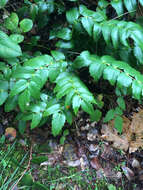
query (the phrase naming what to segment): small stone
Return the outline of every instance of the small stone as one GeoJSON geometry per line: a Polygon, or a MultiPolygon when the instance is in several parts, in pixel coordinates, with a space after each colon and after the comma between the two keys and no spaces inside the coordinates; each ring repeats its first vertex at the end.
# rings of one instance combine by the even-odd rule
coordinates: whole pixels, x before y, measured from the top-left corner
{"type": "Polygon", "coordinates": [[[116,179],[121,179],[122,177],[122,173],[121,172],[117,172],[116,177],[118,178],[116,179]]]}
{"type": "Polygon", "coordinates": [[[98,131],[95,129],[91,129],[87,135],[87,139],[90,141],[93,141],[97,139],[98,137],[98,131]]]}
{"type": "Polygon", "coordinates": [[[92,144],[91,143],[88,149],[90,152],[96,152],[99,148],[99,146],[92,144]]]}
{"type": "Polygon", "coordinates": [[[139,168],[140,166],[140,164],[138,160],[134,158],[131,164],[133,168],[139,168]]]}
{"type": "Polygon", "coordinates": [[[78,160],[70,161],[66,161],[66,164],[71,167],[76,167],[80,166],[80,162],[81,163],[79,159],[78,160]]]}

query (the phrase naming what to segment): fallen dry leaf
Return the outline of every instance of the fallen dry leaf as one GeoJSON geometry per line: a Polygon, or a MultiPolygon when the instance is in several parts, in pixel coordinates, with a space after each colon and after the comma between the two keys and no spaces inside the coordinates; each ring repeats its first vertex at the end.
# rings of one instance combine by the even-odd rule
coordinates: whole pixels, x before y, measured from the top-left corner
{"type": "Polygon", "coordinates": [[[108,141],[113,142],[113,147],[127,151],[129,148],[129,153],[135,152],[138,148],[143,147],[143,110],[141,110],[137,113],[134,113],[133,117],[132,118],[132,123],[128,118],[124,117],[123,118],[123,131],[122,135],[119,135],[116,129],[114,128],[113,123],[115,121],[111,121],[108,125],[103,125],[101,130],[102,134],[101,138],[108,141]]]}
{"type": "Polygon", "coordinates": [[[5,136],[9,141],[13,141],[16,137],[16,129],[12,128],[13,127],[10,127],[6,128],[5,132],[5,136]]]}

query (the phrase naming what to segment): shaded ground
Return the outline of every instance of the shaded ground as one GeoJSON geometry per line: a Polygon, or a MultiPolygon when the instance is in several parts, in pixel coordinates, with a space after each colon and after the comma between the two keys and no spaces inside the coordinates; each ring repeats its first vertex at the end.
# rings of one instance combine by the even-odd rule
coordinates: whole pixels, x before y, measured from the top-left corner
{"type": "MultiPolygon", "coordinates": [[[[101,124],[93,122],[90,122],[89,118],[82,112],[81,112],[75,122],[73,128],[67,126],[65,139],[63,135],[55,139],[50,135],[48,125],[41,128],[38,128],[32,131],[27,130],[24,137],[17,133],[16,143],[13,152],[9,155],[5,156],[4,161],[1,161],[1,170],[5,168],[5,172],[1,175],[5,182],[5,184],[10,177],[11,179],[12,174],[18,166],[18,165],[24,157],[23,163],[19,165],[19,169],[12,180],[8,189],[15,183],[17,182],[16,188],[19,189],[21,188],[27,190],[39,188],[36,182],[41,185],[41,188],[50,189],[72,189],[76,190],[91,189],[105,189],[114,190],[114,188],[124,190],[142,190],[143,184],[142,185],[143,177],[143,151],[139,150],[131,154],[120,149],[115,149],[112,147],[112,143],[105,141],[101,138],[101,124]],[[33,188],[33,184],[36,184],[33,188]]],[[[1,128],[3,132],[10,124],[14,126],[14,122],[12,122],[14,115],[10,114],[11,115],[6,114],[2,121],[3,125],[1,128]]],[[[6,142],[1,143],[3,152],[7,153],[7,152],[13,144],[6,140],[6,142]]],[[[3,188],[0,190],[7,190],[3,188]]]]}

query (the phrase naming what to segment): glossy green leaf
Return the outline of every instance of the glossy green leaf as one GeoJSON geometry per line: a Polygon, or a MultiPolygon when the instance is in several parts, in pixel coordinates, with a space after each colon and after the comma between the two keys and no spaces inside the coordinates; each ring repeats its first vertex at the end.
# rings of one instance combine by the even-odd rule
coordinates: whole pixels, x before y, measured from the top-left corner
{"type": "Polygon", "coordinates": [[[88,17],[83,17],[81,20],[83,26],[90,36],[94,35],[93,34],[93,27],[94,23],[92,18],[88,17]]]}
{"type": "Polygon", "coordinates": [[[57,32],[56,37],[60,38],[64,40],[70,40],[72,37],[72,33],[70,29],[68,28],[65,28],[61,29],[61,30],[57,32]]]}
{"type": "Polygon", "coordinates": [[[65,115],[61,113],[55,113],[54,115],[53,113],[52,122],[52,134],[55,136],[57,136],[61,131],[65,123],[65,119],[66,119],[65,115]]]}
{"type": "Polygon", "coordinates": [[[11,97],[16,95],[23,91],[26,87],[27,89],[28,84],[26,80],[22,79],[18,81],[17,81],[11,91],[10,94],[11,97]]]}
{"type": "Polygon", "coordinates": [[[112,7],[116,10],[117,14],[119,15],[123,14],[123,1],[121,0],[112,0],[111,3],[112,7]]]}
{"type": "Polygon", "coordinates": [[[56,61],[65,60],[65,56],[62,52],[58,51],[53,51],[55,50],[51,51],[52,56],[53,56],[56,61]]]}
{"type": "Polygon", "coordinates": [[[142,84],[136,80],[134,80],[132,84],[132,93],[134,98],[140,100],[141,99],[141,95],[143,87],[143,84],[142,84]]]}
{"type": "Polygon", "coordinates": [[[33,128],[37,127],[40,122],[42,118],[42,113],[35,113],[37,114],[33,114],[31,126],[31,129],[35,129],[33,128]]]}
{"type": "Polygon", "coordinates": [[[41,67],[45,66],[49,67],[48,66],[53,63],[53,58],[51,56],[47,55],[41,55],[43,56],[38,56],[34,58],[30,59],[24,63],[24,66],[28,66],[34,69],[41,69],[39,68],[43,69],[41,67]]]}
{"type": "Polygon", "coordinates": [[[103,75],[104,79],[110,80],[109,81],[112,86],[113,85],[114,85],[120,73],[120,71],[110,66],[109,66],[104,70],[103,75]]]}
{"type": "Polygon", "coordinates": [[[12,96],[14,97],[8,97],[5,103],[4,108],[5,112],[9,112],[13,110],[14,110],[17,105],[18,100],[17,102],[17,96],[12,96]]]}
{"type": "Polygon", "coordinates": [[[81,103],[81,99],[79,95],[75,95],[72,100],[72,104],[73,108],[75,114],[77,114],[78,111],[80,107],[81,103]]]}
{"type": "Polygon", "coordinates": [[[66,16],[67,20],[70,24],[72,24],[78,19],[79,15],[79,10],[77,8],[74,8],[70,9],[70,10],[66,12],[66,16]]]}
{"type": "Polygon", "coordinates": [[[124,0],[124,3],[126,8],[129,12],[137,10],[136,9],[137,5],[137,1],[135,0],[124,0]]]}
{"type": "Polygon", "coordinates": [[[60,40],[56,43],[56,47],[66,49],[71,49],[75,46],[74,45],[72,41],[64,41],[60,40]]]}
{"type": "Polygon", "coordinates": [[[13,42],[4,32],[0,31],[0,57],[3,58],[13,58],[18,56],[22,56],[20,55],[22,54],[20,46],[13,42]]]}
{"type": "Polygon", "coordinates": [[[10,39],[14,42],[18,44],[19,43],[20,43],[24,40],[24,36],[19,34],[12,34],[11,36],[10,34],[10,39]]]}
{"type": "Polygon", "coordinates": [[[20,108],[23,113],[29,105],[30,99],[30,93],[29,89],[27,89],[19,95],[18,99],[18,103],[20,108]]]}
{"type": "Polygon", "coordinates": [[[5,7],[6,3],[7,5],[8,0],[0,0],[0,9],[5,7]]]}
{"type": "Polygon", "coordinates": [[[11,14],[5,21],[5,27],[8,29],[12,31],[16,31],[16,30],[18,26],[19,19],[17,14],[15,13],[11,13],[11,14]]]}
{"type": "Polygon", "coordinates": [[[33,23],[31,19],[26,18],[24,19],[21,21],[20,21],[19,25],[20,23],[20,29],[23,30],[21,31],[25,33],[26,32],[30,31],[32,29],[33,25],[33,23]]]}
{"type": "Polygon", "coordinates": [[[122,73],[118,76],[117,81],[117,86],[121,88],[123,87],[123,86],[127,88],[131,85],[132,81],[132,78],[126,74],[124,73],[122,73]]]}
{"type": "Polygon", "coordinates": [[[8,97],[8,92],[6,91],[0,91],[0,105],[1,105],[5,102],[8,97]]]}
{"type": "Polygon", "coordinates": [[[47,116],[51,115],[59,111],[60,111],[61,105],[60,104],[57,104],[53,105],[46,109],[44,113],[43,114],[44,117],[47,116]]]}

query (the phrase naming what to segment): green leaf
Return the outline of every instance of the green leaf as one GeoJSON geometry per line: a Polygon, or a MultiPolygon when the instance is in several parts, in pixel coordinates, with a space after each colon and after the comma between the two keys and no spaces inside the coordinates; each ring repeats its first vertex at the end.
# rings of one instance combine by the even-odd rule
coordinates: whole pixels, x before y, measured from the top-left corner
{"type": "Polygon", "coordinates": [[[18,56],[22,56],[20,55],[22,54],[20,46],[13,42],[4,32],[0,31],[0,57],[5,58],[13,58],[18,56]]]}
{"type": "Polygon", "coordinates": [[[52,133],[55,137],[56,136],[61,132],[61,130],[65,123],[65,119],[66,119],[65,115],[60,113],[55,113],[54,115],[53,113],[52,122],[52,133]]]}
{"type": "Polygon", "coordinates": [[[97,121],[97,122],[101,119],[102,113],[100,110],[96,109],[95,112],[95,121],[97,121]]]}
{"type": "Polygon", "coordinates": [[[89,71],[91,75],[94,79],[96,81],[98,81],[102,75],[104,70],[106,67],[106,65],[104,64],[102,64],[101,60],[97,59],[97,61],[96,59],[94,63],[90,65],[89,71]]]}
{"type": "Polygon", "coordinates": [[[106,122],[107,122],[113,119],[115,115],[115,110],[111,109],[106,113],[106,115],[103,121],[106,122]]]}
{"type": "Polygon", "coordinates": [[[0,91],[0,105],[2,105],[6,100],[8,96],[8,92],[4,91],[0,91]]]}
{"type": "Polygon", "coordinates": [[[38,126],[38,125],[40,122],[42,118],[42,113],[38,112],[40,113],[33,114],[31,126],[31,129],[33,129],[38,126]]]}
{"type": "Polygon", "coordinates": [[[48,161],[48,157],[46,156],[37,156],[33,158],[32,158],[31,162],[35,164],[39,164],[39,165],[43,162],[48,161]]]}
{"type": "Polygon", "coordinates": [[[16,31],[16,30],[18,26],[19,19],[17,14],[15,13],[11,13],[11,14],[5,21],[5,26],[7,29],[12,31],[16,31]]]}
{"type": "Polygon", "coordinates": [[[134,49],[134,54],[137,59],[138,59],[141,64],[143,64],[143,53],[142,49],[138,46],[135,46],[134,49]]]}
{"type": "Polygon", "coordinates": [[[83,17],[81,20],[83,26],[90,36],[94,35],[93,34],[93,27],[94,23],[92,18],[88,17],[83,17]]]}
{"type": "Polygon", "coordinates": [[[24,90],[26,87],[27,89],[27,84],[28,84],[26,80],[22,79],[18,81],[17,81],[11,91],[10,94],[11,97],[16,95],[17,94],[18,94],[24,90]]]}
{"type": "Polygon", "coordinates": [[[65,56],[62,52],[58,51],[53,51],[55,50],[51,51],[52,56],[54,57],[56,61],[65,60],[65,56]]]}
{"type": "Polygon", "coordinates": [[[93,37],[96,42],[100,37],[101,31],[101,25],[98,23],[94,23],[93,30],[93,37]]]}
{"type": "Polygon", "coordinates": [[[117,106],[115,109],[115,115],[123,115],[123,112],[121,108],[117,106]]]}
{"type": "Polygon", "coordinates": [[[142,99],[141,98],[141,95],[143,87],[143,84],[142,84],[136,80],[134,80],[132,84],[132,93],[134,98],[138,100],[142,99]]]}
{"type": "Polygon", "coordinates": [[[77,56],[77,57],[73,63],[73,67],[78,68],[86,67],[90,65],[92,62],[90,58],[91,57],[89,52],[88,51],[84,51],[79,55],[81,56],[77,56]]]}
{"type": "Polygon", "coordinates": [[[0,9],[5,7],[6,3],[7,5],[8,0],[0,0],[0,9]]]}
{"type": "Polygon", "coordinates": [[[111,66],[107,66],[109,67],[105,68],[103,75],[104,79],[110,80],[109,81],[112,86],[113,85],[114,85],[120,73],[120,71],[116,69],[115,69],[111,66]]]}
{"type": "Polygon", "coordinates": [[[48,66],[53,63],[53,58],[51,56],[47,55],[41,55],[43,56],[38,56],[34,58],[30,59],[24,63],[24,66],[28,66],[34,69],[39,69],[44,66],[48,66]]]}
{"type": "Polygon", "coordinates": [[[32,29],[33,25],[33,23],[31,19],[26,18],[24,19],[21,21],[20,21],[19,25],[20,23],[20,29],[23,30],[21,31],[25,33],[26,32],[30,31],[32,29]]]}
{"type": "Polygon", "coordinates": [[[0,91],[7,91],[9,87],[9,85],[8,81],[6,81],[0,80],[0,91]]]}
{"type": "Polygon", "coordinates": [[[111,32],[111,37],[114,48],[117,49],[119,45],[119,30],[117,26],[113,27],[113,28],[111,32]]]}
{"type": "Polygon", "coordinates": [[[139,0],[140,3],[143,7],[143,0],[139,0]]]}
{"type": "Polygon", "coordinates": [[[123,4],[122,0],[112,0],[111,3],[112,6],[116,11],[118,15],[118,16],[122,14],[123,14],[124,10],[123,9],[123,4]]]}
{"type": "Polygon", "coordinates": [[[124,97],[118,97],[117,102],[119,106],[122,110],[125,110],[126,106],[125,107],[125,102],[123,98],[124,97]]]}
{"type": "Polygon", "coordinates": [[[74,43],[71,41],[66,41],[68,42],[64,41],[61,40],[56,43],[56,47],[66,49],[70,49],[74,48],[74,43]]]}
{"type": "Polygon", "coordinates": [[[61,30],[57,32],[56,37],[60,38],[64,40],[70,40],[72,37],[72,33],[70,29],[68,28],[65,28],[61,29],[61,30]]]}
{"type": "Polygon", "coordinates": [[[113,27],[111,23],[109,22],[103,22],[102,27],[102,32],[104,39],[108,46],[109,42],[110,44],[111,34],[111,28],[113,27]]]}
{"type": "Polygon", "coordinates": [[[66,117],[67,122],[71,125],[73,120],[73,114],[68,110],[67,109],[64,113],[66,117]]]}
{"type": "Polygon", "coordinates": [[[32,67],[28,66],[18,66],[13,72],[12,77],[18,79],[28,79],[32,77],[34,75],[35,71],[32,67]]]}
{"type": "Polygon", "coordinates": [[[14,42],[18,44],[19,43],[20,43],[24,40],[24,36],[19,34],[12,34],[11,36],[10,34],[10,39],[14,42]]]}
{"type": "Polygon", "coordinates": [[[74,8],[70,9],[70,10],[66,12],[66,16],[67,20],[70,24],[72,24],[78,19],[79,15],[79,10],[77,8],[74,8]]]}
{"type": "Polygon", "coordinates": [[[39,85],[36,85],[38,84],[33,81],[31,81],[28,88],[29,88],[30,93],[33,98],[38,99],[40,96],[40,89],[39,85]]]}
{"type": "Polygon", "coordinates": [[[8,98],[5,103],[4,108],[5,112],[9,112],[13,110],[14,110],[17,105],[17,96],[12,96],[14,97],[8,97],[8,98]]]}
{"type": "Polygon", "coordinates": [[[136,10],[137,4],[136,0],[124,0],[124,3],[126,8],[129,12],[134,11],[136,10]]]}
{"type": "Polygon", "coordinates": [[[61,105],[60,104],[57,104],[50,106],[48,109],[47,108],[43,114],[43,117],[51,115],[59,111],[60,111],[61,105]]]}
{"type": "Polygon", "coordinates": [[[28,89],[27,89],[23,92],[22,92],[18,98],[18,103],[22,112],[24,112],[29,105],[30,99],[30,93],[28,89]]]}
{"type": "Polygon", "coordinates": [[[132,78],[126,74],[124,73],[122,73],[118,76],[117,81],[117,86],[120,88],[124,87],[123,86],[127,88],[131,85],[132,81],[132,78]]]}
{"type": "Polygon", "coordinates": [[[79,95],[74,95],[74,97],[72,99],[72,103],[73,109],[75,114],[77,114],[78,111],[80,107],[81,103],[81,99],[79,95]]]}
{"type": "Polygon", "coordinates": [[[123,121],[122,117],[118,116],[116,116],[114,122],[115,127],[119,133],[121,133],[123,128],[123,121]]]}
{"type": "Polygon", "coordinates": [[[93,105],[91,103],[84,101],[82,101],[81,104],[82,109],[90,115],[93,115],[94,111],[93,105]]]}
{"type": "Polygon", "coordinates": [[[20,120],[18,123],[18,130],[22,136],[24,134],[26,127],[26,121],[24,121],[20,120]]]}

